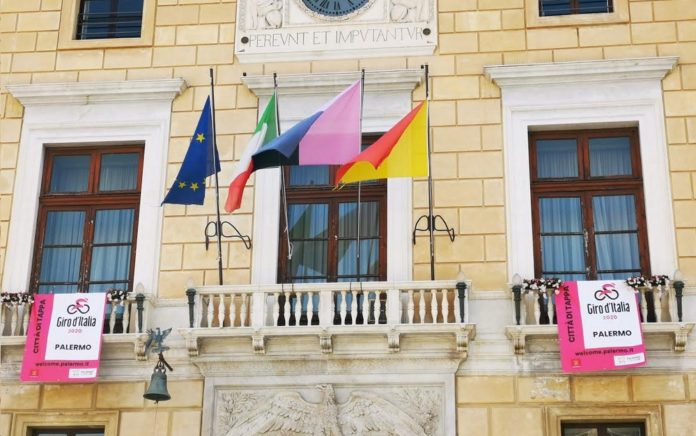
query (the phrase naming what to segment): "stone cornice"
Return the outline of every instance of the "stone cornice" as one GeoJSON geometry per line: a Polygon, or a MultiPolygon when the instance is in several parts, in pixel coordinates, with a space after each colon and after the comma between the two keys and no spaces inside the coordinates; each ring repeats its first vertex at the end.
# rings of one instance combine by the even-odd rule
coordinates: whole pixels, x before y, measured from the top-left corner
{"type": "Polygon", "coordinates": [[[183,92],[187,86],[185,81],[181,77],[172,79],[140,80],[112,82],[85,82],[63,83],[23,84],[6,85],[7,90],[24,106],[59,104],[85,104],[97,102],[160,100],[170,101],[183,92]]]}
{"type": "MultiPolygon", "coordinates": [[[[297,74],[282,75],[277,78],[279,92],[283,94],[322,94],[339,92],[360,78],[361,72],[354,72],[297,74]]],[[[365,91],[411,91],[424,80],[424,72],[420,69],[404,69],[400,70],[365,71],[365,91]]],[[[258,75],[242,77],[242,82],[253,92],[258,96],[268,96],[272,94],[274,87],[273,75],[258,75]]]]}
{"type": "Polygon", "coordinates": [[[535,64],[505,65],[493,65],[484,67],[484,73],[500,87],[571,83],[616,81],[646,79],[653,79],[660,80],[675,67],[678,61],[678,57],[674,56],[660,57],[566,62],[535,64]]]}

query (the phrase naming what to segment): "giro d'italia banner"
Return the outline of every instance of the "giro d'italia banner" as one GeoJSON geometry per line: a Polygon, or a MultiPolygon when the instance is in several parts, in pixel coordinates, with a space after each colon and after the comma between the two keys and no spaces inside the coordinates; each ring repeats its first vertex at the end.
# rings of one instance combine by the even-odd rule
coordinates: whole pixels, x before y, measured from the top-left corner
{"type": "Polygon", "coordinates": [[[84,382],[95,381],[98,373],[106,299],[106,293],[46,294],[36,295],[29,322],[20,379],[26,382],[84,382]]]}
{"type": "Polygon", "coordinates": [[[569,373],[614,370],[642,366],[646,364],[646,358],[636,293],[622,280],[594,281],[564,282],[556,299],[556,310],[558,322],[561,362],[563,371],[569,373]]]}

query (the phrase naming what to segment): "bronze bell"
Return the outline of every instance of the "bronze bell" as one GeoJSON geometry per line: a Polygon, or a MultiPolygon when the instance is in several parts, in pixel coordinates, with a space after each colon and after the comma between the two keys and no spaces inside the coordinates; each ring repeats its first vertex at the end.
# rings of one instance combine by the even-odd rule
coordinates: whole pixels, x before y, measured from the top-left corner
{"type": "Polygon", "coordinates": [[[168,393],[167,386],[167,381],[166,370],[158,364],[155,369],[152,375],[150,384],[146,392],[143,396],[145,399],[152,400],[156,403],[160,401],[166,401],[171,399],[171,395],[168,393]]]}

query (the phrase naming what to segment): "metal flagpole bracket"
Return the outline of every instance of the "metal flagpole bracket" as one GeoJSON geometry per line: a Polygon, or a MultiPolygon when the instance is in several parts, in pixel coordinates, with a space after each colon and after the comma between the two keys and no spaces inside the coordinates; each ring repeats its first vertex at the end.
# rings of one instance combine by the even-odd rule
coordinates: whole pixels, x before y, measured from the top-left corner
{"type": "Polygon", "coordinates": [[[228,221],[219,221],[220,225],[220,229],[218,229],[218,222],[213,221],[209,221],[206,225],[204,233],[205,233],[205,249],[208,250],[211,238],[215,238],[219,236],[222,238],[227,238],[238,239],[242,241],[247,249],[251,249],[252,246],[251,239],[248,235],[243,235],[233,224],[228,221]],[[225,225],[229,226],[229,231],[226,233],[225,225]]]}
{"type": "Polygon", "coordinates": [[[430,232],[431,230],[434,232],[446,232],[448,235],[451,242],[455,241],[455,233],[454,228],[449,227],[445,219],[440,215],[423,215],[418,218],[415,224],[412,234],[412,242],[415,246],[416,240],[417,232],[430,232]],[[425,227],[419,227],[419,224],[425,219],[425,227]],[[438,218],[441,223],[445,227],[438,227],[438,218]]]}

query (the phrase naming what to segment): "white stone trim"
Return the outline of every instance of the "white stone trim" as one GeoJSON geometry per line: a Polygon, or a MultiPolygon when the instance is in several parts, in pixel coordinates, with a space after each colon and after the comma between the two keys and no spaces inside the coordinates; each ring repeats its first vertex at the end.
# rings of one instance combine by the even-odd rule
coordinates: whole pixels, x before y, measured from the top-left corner
{"type": "Polygon", "coordinates": [[[7,85],[8,91],[24,105],[25,109],[13,196],[10,231],[2,287],[9,290],[23,290],[29,287],[34,245],[44,151],[47,146],[144,143],[144,159],[134,275],[134,283],[142,283],[146,292],[151,293],[157,288],[162,220],[161,200],[164,187],[172,101],[186,86],[182,78],[159,81],[133,81],[109,83],[68,83],[29,85],[7,85]]]}
{"type": "MultiPolygon", "coordinates": [[[[251,282],[255,284],[267,284],[276,283],[280,217],[280,173],[278,169],[268,169],[256,172],[254,208],[253,243],[251,282]]],[[[423,72],[417,69],[373,72],[366,73],[363,113],[363,132],[384,132],[390,128],[412,109],[412,91],[423,79],[423,72]]],[[[278,104],[281,122],[281,131],[285,131],[296,122],[310,115],[312,111],[319,107],[360,77],[360,72],[293,75],[278,76],[278,104]]],[[[390,179],[388,183],[387,244],[387,281],[409,281],[412,277],[412,247],[411,242],[412,220],[412,179],[390,179]]],[[[259,98],[259,107],[264,108],[274,89],[272,76],[248,76],[241,79],[259,98]]]]}
{"type": "Polygon", "coordinates": [[[508,273],[510,279],[516,272],[524,277],[533,277],[534,271],[528,141],[529,130],[638,126],[639,132],[651,269],[654,274],[672,274],[677,265],[676,247],[663,106],[661,80],[676,64],[676,57],[612,60],[531,65],[489,66],[484,69],[487,75],[502,87],[507,228],[508,240],[508,273]]]}

